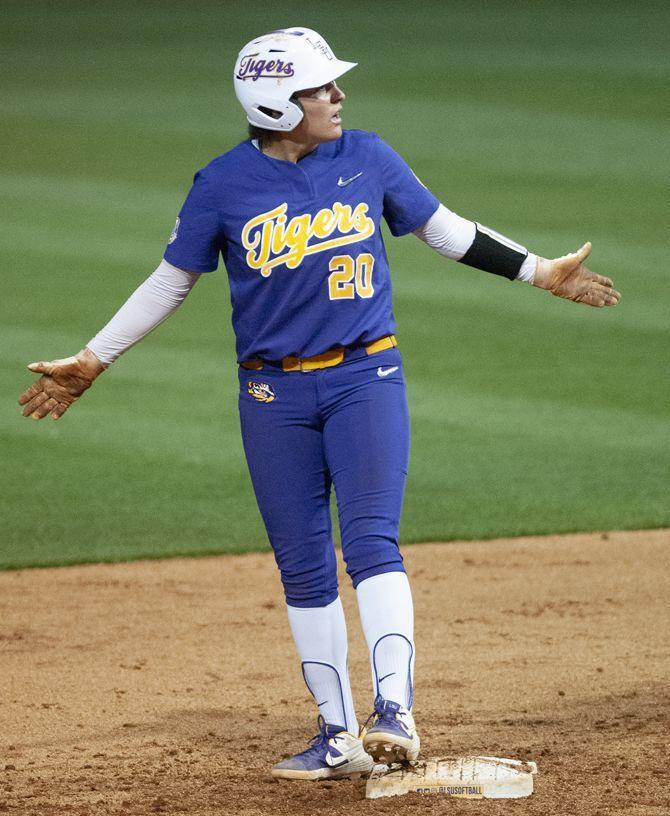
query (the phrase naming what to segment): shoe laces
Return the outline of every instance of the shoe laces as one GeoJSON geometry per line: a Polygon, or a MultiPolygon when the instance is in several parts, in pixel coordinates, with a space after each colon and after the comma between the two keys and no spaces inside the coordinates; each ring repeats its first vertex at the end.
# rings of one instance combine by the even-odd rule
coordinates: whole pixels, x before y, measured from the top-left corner
{"type": "Polygon", "coordinates": [[[318,757],[322,755],[324,751],[328,749],[330,740],[336,741],[339,739],[338,734],[344,729],[336,725],[327,724],[322,715],[318,715],[317,722],[320,732],[311,739],[311,744],[308,748],[296,755],[297,756],[308,758],[314,756],[318,757]]]}
{"type": "Polygon", "coordinates": [[[372,722],[376,725],[382,723],[387,723],[393,725],[398,725],[397,713],[401,710],[399,704],[386,700],[378,695],[374,702],[374,709],[364,726],[364,730],[367,730],[368,725],[372,722]]]}

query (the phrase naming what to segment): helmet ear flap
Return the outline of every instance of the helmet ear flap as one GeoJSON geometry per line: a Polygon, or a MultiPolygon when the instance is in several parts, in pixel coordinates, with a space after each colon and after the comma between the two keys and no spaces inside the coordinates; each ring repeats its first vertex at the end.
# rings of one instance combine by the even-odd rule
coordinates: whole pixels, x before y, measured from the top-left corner
{"type": "Polygon", "coordinates": [[[255,92],[255,98],[247,109],[247,118],[250,124],[264,129],[278,131],[289,131],[296,127],[303,118],[304,112],[298,100],[294,101],[290,99],[283,101],[255,92]]]}
{"type": "Polygon", "coordinates": [[[261,113],[274,119],[279,119],[282,114],[281,112],[267,107],[262,105],[258,105],[257,110],[261,113]]]}

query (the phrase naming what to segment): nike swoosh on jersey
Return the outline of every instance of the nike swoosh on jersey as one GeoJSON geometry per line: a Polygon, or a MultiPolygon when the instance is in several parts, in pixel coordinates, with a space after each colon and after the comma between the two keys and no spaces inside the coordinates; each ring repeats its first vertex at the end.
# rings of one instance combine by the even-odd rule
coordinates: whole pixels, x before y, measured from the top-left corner
{"type": "Polygon", "coordinates": [[[363,175],[363,170],[357,174],[347,179],[344,179],[340,176],[337,182],[338,186],[342,187],[347,185],[358,178],[363,175]]]}
{"type": "Polygon", "coordinates": [[[386,369],[381,368],[383,367],[378,367],[377,372],[378,377],[385,377],[398,370],[399,366],[393,366],[395,367],[390,367],[386,369]]]}

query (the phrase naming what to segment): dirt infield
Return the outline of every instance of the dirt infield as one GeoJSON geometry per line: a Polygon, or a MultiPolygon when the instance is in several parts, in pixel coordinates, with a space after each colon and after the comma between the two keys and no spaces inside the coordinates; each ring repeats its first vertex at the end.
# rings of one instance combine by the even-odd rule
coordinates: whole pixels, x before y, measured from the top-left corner
{"type": "MultiPolygon", "coordinates": [[[[413,546],[404,550],[417,606],[416,716],[426,757],[482,753],[538,760],[540,772],[533,798],[512,802],[446,800],[414,794],[396,799],[364,801],[362,781],[311,783],[272,781],[270,764],[290,751],[301,750],[315,730],[315,711],[302,682],[273,560],[266,554],[0,573],[0,812],[27,814],[298,814],[456,813],[481,814],[667,814],[670,810],[668,762],[670,639],[669,596],[670,530],[413,546]]],[[[369,714],[372,685],[353,592],[344,578],[342,595],[349,621],[351,674],[360,719],[369,714]]]]}

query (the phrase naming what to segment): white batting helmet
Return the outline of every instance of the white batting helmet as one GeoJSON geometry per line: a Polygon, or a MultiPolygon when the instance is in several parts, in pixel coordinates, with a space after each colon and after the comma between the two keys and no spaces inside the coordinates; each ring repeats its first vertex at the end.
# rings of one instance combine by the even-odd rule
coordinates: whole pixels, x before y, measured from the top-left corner
{"type": "Polygon", "coordinates": [[[300,27],[293,27],[275,31],[254,39],[243,47],[238,56],[234,72],[235,93],[251,124],[268,130],[287,131],[293,130],[303,118],[303,109],[290,98],[296,91],[319,87],[335,80],[358,64],[338,60],[323,37],[313,30],[300,27]]]}

